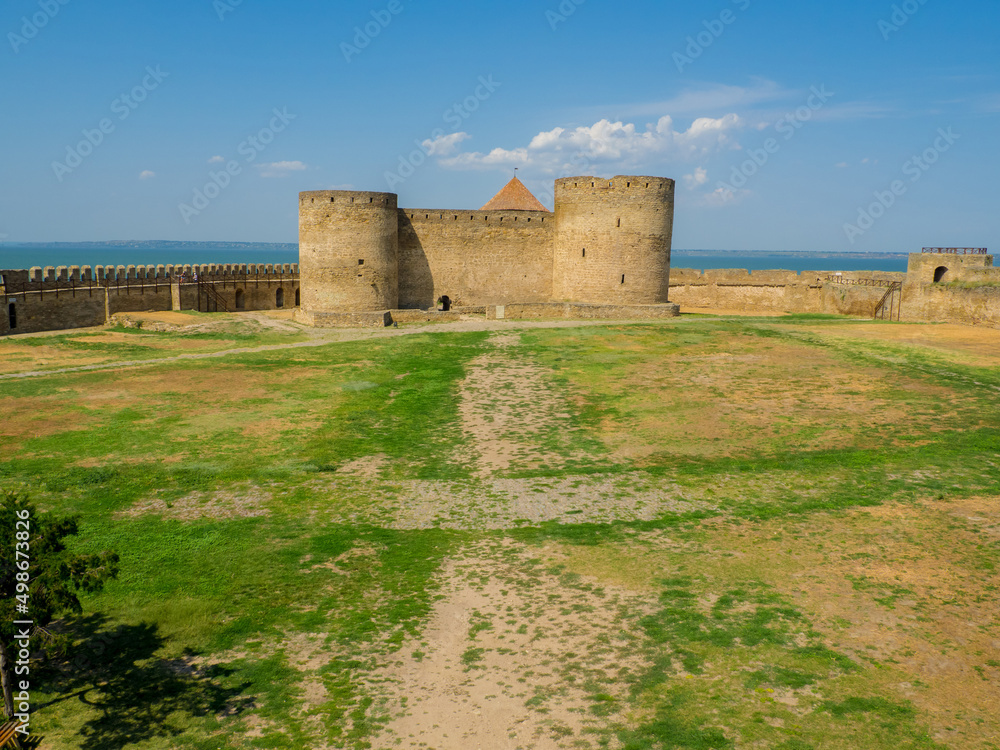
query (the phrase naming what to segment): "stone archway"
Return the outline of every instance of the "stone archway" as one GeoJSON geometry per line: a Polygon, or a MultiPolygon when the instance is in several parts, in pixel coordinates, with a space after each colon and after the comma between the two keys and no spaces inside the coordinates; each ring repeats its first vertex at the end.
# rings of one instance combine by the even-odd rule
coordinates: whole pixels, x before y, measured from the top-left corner
{"type": "Polygon", "coordinates": [[[10,302],[8,307],[9,325],[10,330],[17,328],[17,322],[16,307],[14,302],[10,302]]]}
{"type": "Polygon", "coordinates": [[[934,274],[934,282],[939,283],[945,280],[947,276],[948,272],[948,268],[944,266],[940,266],[935,269],[934,274]]]}
{"type": "Polygon", "coordinates": [[[237,310],[242,310],[246,308],[245,295],[244,291],[241,289],[237,289],[235,295],[235,306],[237,310]]]}
{"type": "Polygon", "coordinates": [[[451,310],[452,301],[449,296],[445,295],[440,298],[441,310],[446,312],[451,310]]]}
{"type": "Polygon", "coordinates": [[[276,308],[284,308],[284,289],[280,287],[276,289],[275,300],[276,308]]]}

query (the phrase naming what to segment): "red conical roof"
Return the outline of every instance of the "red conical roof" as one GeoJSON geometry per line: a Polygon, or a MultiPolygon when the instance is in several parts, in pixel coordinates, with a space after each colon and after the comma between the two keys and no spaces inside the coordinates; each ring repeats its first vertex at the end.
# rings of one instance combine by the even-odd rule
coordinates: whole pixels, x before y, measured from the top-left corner
{"type": "Polygon", "coordinates": [[[548,212],[547,208],[538,200],[518,178],[515,177],[480,210],[510,210],[541,211],[548,212]]]}

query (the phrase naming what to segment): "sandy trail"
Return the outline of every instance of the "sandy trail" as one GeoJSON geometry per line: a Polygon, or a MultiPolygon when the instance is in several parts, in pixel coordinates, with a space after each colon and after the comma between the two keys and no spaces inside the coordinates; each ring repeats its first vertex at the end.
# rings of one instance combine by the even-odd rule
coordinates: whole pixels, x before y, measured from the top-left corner
{"type": "Polygon", "coordinates": [[[570,413],[567,405],[550,383],[543,368],[517,357],[517,347],[521,340],[517,333],[497,333],[489,339],[490,351],[473,359],[467,367],[467,374],[460,386],[459,412],[463,431],[468,439],[462,450],[477,454],[478,476],[485,477],[508,468],[515,463],[537,465],[550,457],[545,456],[527,441],[558,421],[568,419],[570,413]]]}
{"type": "Polygon", "coordinates": [[[420,639],[406,644],[378,676],[393,688],[386,707],[395,717],[373,744],[374,749],[432,747],[436,750],[554,750],[567,747],[590,748],[595,736],[586,730],[606,725],[612,716],[597,717],[592,711],[594,686],[614,698],[624,697],[625,688],[646,665],[638,659],[632,637],[621,635],[625,622],[646,612],[647,604],[631,593],[607,586],[598,592],[587,586],[570,586],[532,566],[523,551],[513,547],[470,549],[467,557],[449,560],[442,571],[443,595],[420,639]]]}

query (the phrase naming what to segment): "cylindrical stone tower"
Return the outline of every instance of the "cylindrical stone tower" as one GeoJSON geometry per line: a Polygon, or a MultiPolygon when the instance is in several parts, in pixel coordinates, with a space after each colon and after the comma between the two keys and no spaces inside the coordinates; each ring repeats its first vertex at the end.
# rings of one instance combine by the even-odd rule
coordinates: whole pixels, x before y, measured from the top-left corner
{"type": "Polygon", "coordinates": [[[319,313],[368,312],[396,309],[398,305],[398,225],[397,195],[389,193],[349,191],[312,191],[300,193],[300,231],[299,264],[302,311],[308,315],[319,313]]]}
{"type": "Polygon", "coordinates": [[[669,277],[673,219],[674,181],[670,179],[640,176],[617,176],[610,180],[592,177],[576,177],[557,180],[555,184],[555,238],[553,276],[553,299],[589,303],[634,304],[659,304],[668,302],[669,277]]]}

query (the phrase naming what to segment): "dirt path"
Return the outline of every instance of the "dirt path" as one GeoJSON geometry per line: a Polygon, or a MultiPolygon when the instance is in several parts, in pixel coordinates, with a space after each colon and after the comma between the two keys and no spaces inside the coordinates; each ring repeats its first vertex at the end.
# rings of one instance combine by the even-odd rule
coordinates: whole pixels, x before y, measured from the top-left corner
{"type": "Polygon", "coordinates": [[[520,337],[517,332],[504,332],[493,335],[489,340],[491,351],[472,360],[467,367],[467,374],[460,386],[459,412],[463,431],[468,439],[462,450],[477,454],[478,476],[483,477],[508,469],[513,463],[538,463],[550,457],[542,455],[528,440],[535,438],[544,430],[569,417],[568,407],[549,382],[542,368],[516,356],[520,337]]]}
{"type": "MultiPolygon", "coordinates": [[[[478,318],[450,323],[384,329],[306,329],[313,338],[309,341],[254,347],[242,347],[206,353],[192,353],[140,360],[127,360],[46,370],[33,370],[0,375],[0,380],[39,377],[68,373],[154,366],[168,362],[226,357],[232,355],[324,346],[344,342],[373,339],[381,339],[432,332],[447,332],[505,331],[535,328],[569,328],[628,323],[641,323],[645,321],[522,321],[490,321],[478,318]]],[[[55,335],[66,335],[67,330],[42,334],[24,334],[28,336],[55,335]]],[[[104,331],[103,327],[85,329],[75,329],[69,333],[89,331],[104,331]]],[[[10,337],[10,341],[16,341],[16,337],[10,337]]],[[[296,325],[295,331],[303,330],[296,325]]]]}
{"type": "Polygon", "coordinates": [[[387,708],[395,717],[373,744],[374,749],[432,747],[436,750],[516,750],[547,750],[594,747],[595,737],[586,730],[607,724],[614,711],[600,717],[591,710],[596,686],[609,702],[625,696],[626,685],[648,666],[635,656],[635,644],[630,637],[608,639],[609,633],[622,633],[623,624],[647,608],[641,598],[617,588],[569,584],[534,567],[523,550],[513,546],[469,549],[466,557],[448,560],[442,573],[443,595],[419,641],[407,643],[377,677],[392,687],[387,708]]]}

